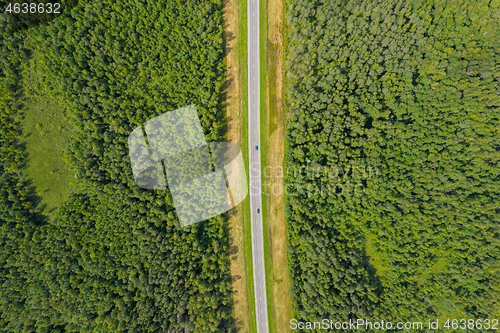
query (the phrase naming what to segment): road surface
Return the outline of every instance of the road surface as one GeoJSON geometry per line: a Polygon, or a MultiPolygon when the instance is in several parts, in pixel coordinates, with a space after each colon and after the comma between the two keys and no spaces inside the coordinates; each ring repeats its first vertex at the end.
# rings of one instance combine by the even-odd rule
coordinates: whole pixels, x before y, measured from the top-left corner
{"type": "Polygon", "coordinates": [[[260,164],[261,166],[260,147],[260,109],[259,42],[259,0],[248,0],[247,14],[248,20],[248,110],[249,147],[250,179],[251,234],[252,240],[253,273],[255,297],[257,329],[257,333],[269,333],[268,324],[264,256],[262,210],[261,185],[260,164]],[[260,213],[256,212],[259,208],[260,213]]]}

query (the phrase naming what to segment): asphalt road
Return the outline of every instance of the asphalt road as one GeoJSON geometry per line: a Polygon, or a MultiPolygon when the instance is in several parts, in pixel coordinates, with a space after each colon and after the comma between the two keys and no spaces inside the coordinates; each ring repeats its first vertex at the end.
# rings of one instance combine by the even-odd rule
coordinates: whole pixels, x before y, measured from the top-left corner
{"type": "Polygon", "coordinates": [[[259,45],[259,0],[248,0],[247,14],[248,22],[248,100],[249,104],[248,113],[249,144],[250,182],[251,231],[252,243],[253,273],[256,311],[257,333],[269,333],[268,324],[264,256],[262,213],[261,182],[260,165],[261,165],[260,146],[260,106],[259,45]],[[259,208],[260,213],[256,212],[259,208]]]}

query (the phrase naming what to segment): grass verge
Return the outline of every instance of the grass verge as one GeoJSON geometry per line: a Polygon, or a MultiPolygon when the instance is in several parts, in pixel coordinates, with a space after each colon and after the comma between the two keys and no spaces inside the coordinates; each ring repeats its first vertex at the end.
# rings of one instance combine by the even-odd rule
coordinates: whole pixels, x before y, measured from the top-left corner
{"type": "Polygon", "coordinates": [[[262,3],[260,10],[261,24],[260,28],[261,66],[261,135],[262,157],[263,199],[264,242],[266,273],[266,291],[268,303],[269,325],[270,332],[290,332],[289,322],[292,316],[291,299],[289,293],[289,281],[286,244],[286,227],[284,209],[284,192],[283,177],[276,173],[279,169],[283,170],[285,137],[284,138],[283,87],[283,68],[284,64],[283,41],[283,0],[262,3]]]}

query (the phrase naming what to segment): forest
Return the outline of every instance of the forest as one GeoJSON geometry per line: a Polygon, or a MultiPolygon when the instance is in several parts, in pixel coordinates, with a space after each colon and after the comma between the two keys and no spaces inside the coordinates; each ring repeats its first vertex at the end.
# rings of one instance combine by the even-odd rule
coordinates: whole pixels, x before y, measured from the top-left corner
{"type": "Polygon", "coordinates": [[[318,321],[326,317],[338,321],[359,318],[398,321],[426,320],[430,318],[496,318],[500,313],[500,178],[500,38],[500,1],[447,1],[287,0],[286,5],[286,89],[287,125],[285,163],[288,167],[349,168],[358,166],[378,168],[378,176],[355,180],[355,172],[333,179],[319,173],[300,180],[288,177],[287,182],[319,187],[326,184],[332,188],[348,182],[361,181],[365,191],[362,195],[339,195],[335,192],[299,193],[287,197],[286,208],[288,253],[294,318],[300,321],[318,321]]]}
{"type": "Polygon", "coordinates": [[[220,98],[224,80],[222,0],[119,1],[101,0],[80,3],[57,17],[25,29],[12,28],[6,15],[1,16],[0,131],[0,332],[180,332],[233,332],[231,282],[230,278],[226,214],[181,229],[169,190],[145,190],[135,186],[126,140],[133,129],[162,113],[188,105],[196,105],[207,141],[224,141],[226,125],[220,98]],[[79,187],[49,216],[38,205],[40,198],[23,168],[30,157],[22,140],[24,133],[21,125],[28,95],[46,94],[63,102],[72,140],[64,155],[79,187]]]}

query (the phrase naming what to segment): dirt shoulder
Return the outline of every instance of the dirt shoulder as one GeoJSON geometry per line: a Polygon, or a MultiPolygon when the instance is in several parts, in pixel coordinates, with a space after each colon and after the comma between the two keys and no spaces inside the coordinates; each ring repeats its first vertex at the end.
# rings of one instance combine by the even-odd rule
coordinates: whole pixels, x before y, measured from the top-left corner
{"type": "MultiPolygon", "coordinates": [[[[239,145],[244,155],[245,165],[247,160],[245,151],[248,151],[246,124],[246,100],[244,79],[246,72],[246,61],[244,57],[246,53],[246,39],[243,34],[245,25],[241,23],[247,18],[244,14],[246,8],[242,0],[224,0],[224,9],[223,14],[225,23],[226,61],[227,76],[225,89],[226,95],[227,124],[228,128],[228,141],[239,145]]],[[[255,310],[252,271],[249,209],[249,197],[230,212],[229,225],[230,251],[230,264],[232,279],[233,297],[235,325],[238,332],[255,332],[255,310]]]]}
{"type": "Polygon", "coordinates": [[[283,31],[284,0],[267,1],[267,80],[266,99],[267,107],[266,132],[267,137],[266,168],[263,181],[266,185],[263,190],[267,192],[267,208],[265,226],[269,235],[266,250],[270,251],[270,271],[266,272],[269,276],[267,285],[271,298],[269,315],[274,317],[270,322],[275,327],[270,327],[271,332],[291,332],[289,323],[292,316],[291,301],[289,290],[290,285],[287,261],[286,228],[284,206],[285,194],[283,180],[283,169],[285,142],[285,123],[283,99],[284,56],[283,31]]]}

